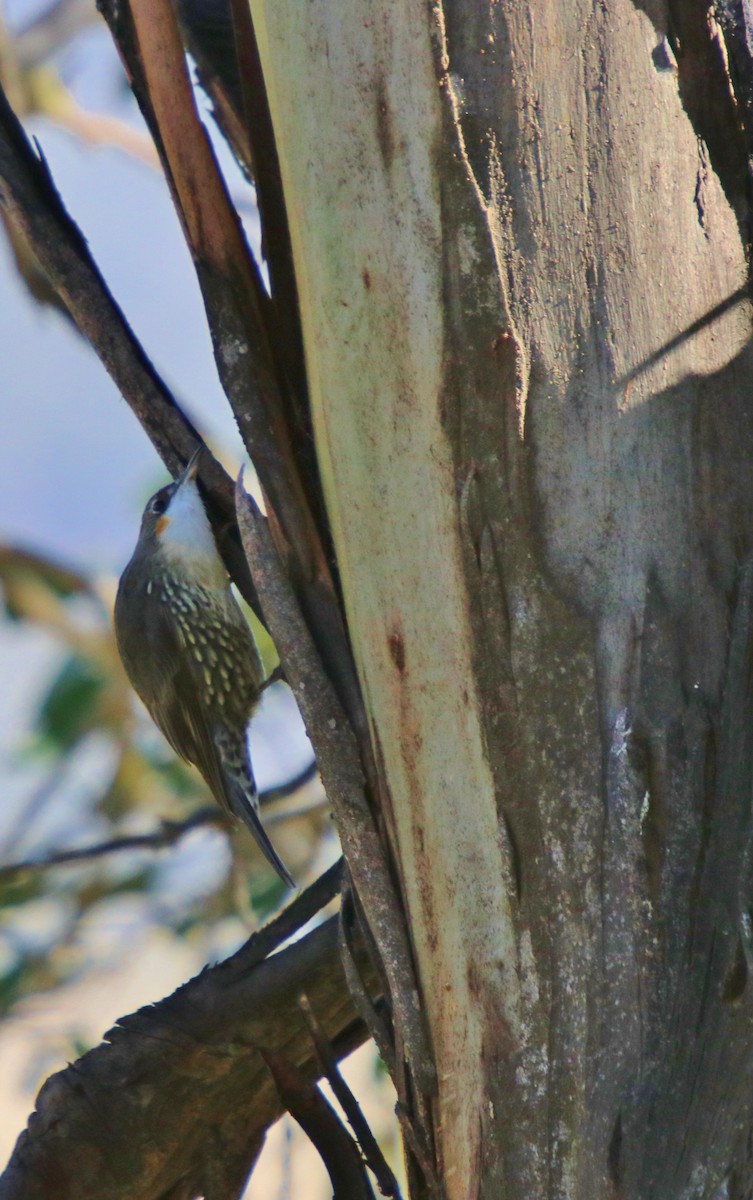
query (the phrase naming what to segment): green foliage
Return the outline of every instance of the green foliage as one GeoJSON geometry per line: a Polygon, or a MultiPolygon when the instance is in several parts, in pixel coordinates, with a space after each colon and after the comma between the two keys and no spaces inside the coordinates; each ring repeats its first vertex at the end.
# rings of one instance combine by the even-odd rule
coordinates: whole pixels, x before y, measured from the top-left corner
{"type": "Polygon", "coordinates": [[[71,751],[92,727],[97,707],[107,682],[105,673],[96,663],[77,654],[72,654],[66,660],[51,686],[41,705],[36,724],[36,729],[43,745],[59,753],[65,754],[71,751]]]}
{"type": "Polygon", "coordinates": [[[10,965],[4,973],[0,973],[0,1017],[10,1012],[17,1002],[29,989],[27,985],[30,981],[31,965],[31,960],[19,960],[10,965]]]}
{"type": "Polygon", "coordinates": [[[259,917],[260,921],[267,919],[272,913],[278,909],[287,891],[286,885],[278,877],[266,878],[261,877],[257,880],[252,879],[249,893],[249,897],[254,913],[259,917]]]}

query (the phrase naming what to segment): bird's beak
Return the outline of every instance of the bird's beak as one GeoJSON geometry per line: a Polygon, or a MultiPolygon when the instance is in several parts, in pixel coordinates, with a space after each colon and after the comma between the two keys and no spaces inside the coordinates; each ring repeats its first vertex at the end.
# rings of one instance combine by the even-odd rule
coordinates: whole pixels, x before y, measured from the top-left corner
{"type": "Polygon", "coordinates": [[[181,474],[176,481],[176,491],[185,483],[195,479],[198,471],[198,462],[204,448],[201,442],[192,455],[181,474]]]}

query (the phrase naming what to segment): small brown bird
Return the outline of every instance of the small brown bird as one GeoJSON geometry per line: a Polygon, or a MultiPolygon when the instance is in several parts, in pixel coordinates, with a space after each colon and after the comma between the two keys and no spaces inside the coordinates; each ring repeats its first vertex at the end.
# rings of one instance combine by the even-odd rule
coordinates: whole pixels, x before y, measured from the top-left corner
{"type": "Polygon", "coordinates": [[[196,482],[199,448],[176,481],[156,492],[144,510],[137,547],[120,580],[115,607],[115,625],[118,648],[129,679],[158,727],[179,756],[198,767],[213,795],[226,812],[247,825],[268,861],[290,887],[296,886],[260,823],[259,802],[246,741],[247,725],[260,697],[265,675],[253,636],[233,595],[196,482]]]}

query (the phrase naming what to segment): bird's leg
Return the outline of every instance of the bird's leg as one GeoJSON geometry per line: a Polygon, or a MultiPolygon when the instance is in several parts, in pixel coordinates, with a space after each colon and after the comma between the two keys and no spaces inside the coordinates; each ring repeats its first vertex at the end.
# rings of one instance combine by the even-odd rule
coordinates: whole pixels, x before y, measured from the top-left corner
{"type": "Polygon", "coordinates": [[[260,690],[262,692],[275,683],[282,681],[282,682],[286,682],[285,672],[281,664],[278,664],[270,673],[261,685],[260,690]]]}

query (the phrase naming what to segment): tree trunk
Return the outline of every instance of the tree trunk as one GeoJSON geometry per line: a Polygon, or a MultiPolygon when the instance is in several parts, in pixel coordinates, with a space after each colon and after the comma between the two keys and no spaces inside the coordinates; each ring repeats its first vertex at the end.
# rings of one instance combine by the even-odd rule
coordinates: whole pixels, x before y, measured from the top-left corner
{"type": "Polygon", "coordinates": [[[440,1084],[430,1122],[448,1200],[482,1197],[660,1200],[746,1194],[753,1028],[748,980],[752,704],[749,692],[751,455],[746,240],[749,215],[744,117],[735,108],[721,34],[702,5],[676,2],[668,6],[612,0],[387,3],[383,0],[251,0],[280,157],[299,285],[316,443],[353,643],[385,788],[386,820],[401,881],[440,1084]]]}

